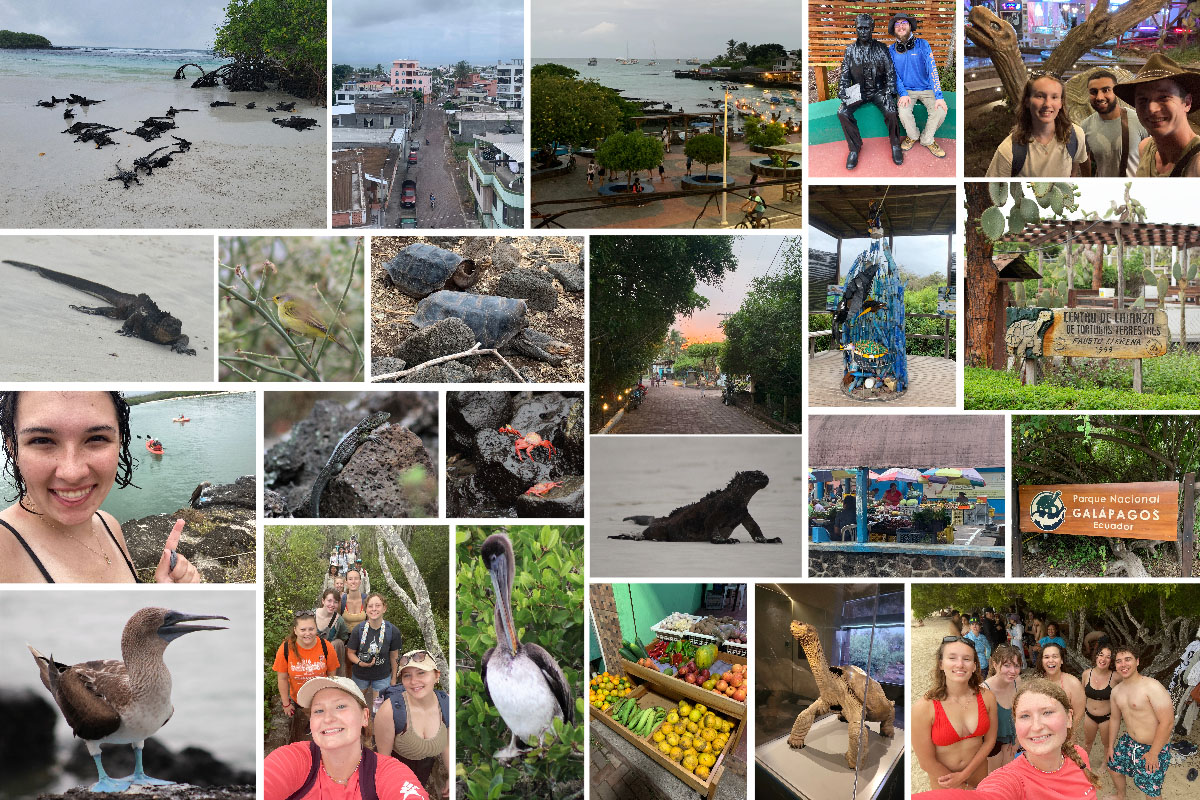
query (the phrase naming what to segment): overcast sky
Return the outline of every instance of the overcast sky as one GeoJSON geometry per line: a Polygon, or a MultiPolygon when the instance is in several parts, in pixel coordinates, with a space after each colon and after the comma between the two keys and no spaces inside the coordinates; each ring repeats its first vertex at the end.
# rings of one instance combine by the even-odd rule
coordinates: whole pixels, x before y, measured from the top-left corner
{"type": "Polygon", "coordinates": [[[790,50],[800,47],[802,4],[792,0],[749,0],[731,5],[723,0],[692,0],[686,3],[665,3],[660,0],[614,0],[608,3],[589,0],[531,0],[532,58],[613,58],[625,56],[627,44],[630,56],[646,59],[656,50],[659,58],[710,58],[727,50],[726,41],[732,38],[752,44],[777,43],[790,50]]]}
{"type": "Polygon", "coordinates": [[[211,49],[216,27],[224,22],[226,0],[190,0],[166,3],[159,0],[52,0],[45,2],[29,2],[21,0],[0,0],[0,28],[45,36],[55,46],[81,45],[138,48],[211,49]]]}
{"type": "MultiPolygon", "coordinates": [[[[1146,207],[1146,222],[1195,223],[1195,189],[1186,182],[1181,185],[1175,182],[1163,181],[1135,182],[1130,197],[1140,202],[1146,207]]],[[[1081,218],[1088,212],[1097,212],[1103,218],[1114,200],[1118,205],[1124,204],[1125,181],[1118,179],[1098,179],[1083,183],[1084,190],[1078,199],[1079,211],[1067,213],[1068,218],[1081,218]]],[[[1049,216],[1048,212],[1042,211],[1043,216],[1049,216]]],[[[1004,208],[1011,207],[1011,201],[1004,208]]]]}
{"type": "Polygon", "coordinates": [[[332,4],[332,43],[333,63],[360,66],[388,65],[396,59],[417,59],[424,66],[449,65],[463,59],[476,66],[524,57],[524,27],[523,4],[520,0],[417,0],[401,3],[388,3],[377,0],[335,0],[332,4]]]}
{"type": "Polygon", "coordinates": [[[726,274],[720,289],[700,284],[696,285],[696,292],[710,300],[707,308],[688,317],[677,317],[674,326],[691,342],[724,340],[724,335],[719,325],[723,318],[720,314],[736,312],[740,307],[753,278],[769,274],[779,267],[782,257],[782,248],[786,248],[784,236],[746,236],[734,239],[732,246],[733,253],[738,262],[737,271],[726,274]]]}
{"type": "MultiPolygon", "coordinates": [[[[946,275],[947,248],[945,236],[934,236],[898,236],[894,238],[893,258],[902,269],[920,276],[935,274],[946,275]]],[[[844,277],[858,255],[868,249],[871,239],[864,237],[857,239],[844,239],[842,245],[842,265],[840,274],[844,277]]],[[[808,230],[810,247],[832,253],[838,248],[835,239],[811,226],[808,230]]],[[[960,253],[959,261],[961,261],[961,236],[955,235],[954,246],[960,253]]]]}

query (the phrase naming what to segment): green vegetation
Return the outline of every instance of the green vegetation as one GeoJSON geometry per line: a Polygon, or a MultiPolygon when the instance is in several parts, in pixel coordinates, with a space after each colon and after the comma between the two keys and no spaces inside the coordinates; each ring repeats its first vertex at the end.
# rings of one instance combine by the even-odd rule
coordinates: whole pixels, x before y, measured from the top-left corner
{"type": "Polygon", "coordinates": [[[620,130],[627,119],[641,110],[637,105],[620,99],[618,93],[593,81],[583,81],[564,73],[575,71],[555,64],[543,64],[534,68],[531,74],[531,139],[534,147],[549,150],[552,146],[561,144],[575,147],[594,146],[606,137],[620,130]]]}
{"type": "Polygon", "coordinates": [[[231,0],[226,8],[226,21],[217,29],[213,49],[217,56],[231,58],[240,63],[260,67],[276,75],[283,90],[322,102],[326,96],[326,4],[321,0],[231,0]]]}
{"type": "Polygon", "coordinates": [[[780,122],[763,123],[759,118],[749,117],[744,121],[745,131],[745,142],[752,147],[772,147],[786,144],[786,127],[780,122]]]}
{"type": "Polygon", "coordinates": [[[596,415],[605,401],[634,383],[652,362],[677,316],[707,307],[708,301],[694,290],[698,282],[719,287],[726,272],[737,269],[730,236],[592,236],[591,241],[591,328],[590,371],[591,407],[596,415]]]}
{"type": "Polygon", "coordinates": [[[355,70],[351,65],[343,64],[335,64],[332,69],[332,80],[334,88],[339,88],[354,75],[355,70]]]}
{"type": "Polygon", "coordinates": [[[512,599],[514,623],[522,641],[541,645],[559,662],[575,701],[575,723],[555,720],[553,734],[546,735],[544,744],[505,767],[494,760],[493,753],[509,743],[510,732],[493,705],[487,701],[479,670],[485,652],[497,643],[493,625],[494,600],[490,577],[479,556],[485,537],[504,528],[460,526],[456,529],[458,602],[457,606],[458,664],[470,668],[456,670],[457,729],[471,731],[471,735],[458,737],[457,755],[460,765],[457,796],[469,800],[491,800],[502,797],[573,797],[582,792],[585,719],[583,640],[584,533],[582,527],[509,527],[506,531],[513,545],[516,569],[512,599]]]}
{"type": "Polygon", "coordinates": [[[745,42],[733,43],[735,40],[728,40],[726,53],[709,60],[705,66],[719,66],[735,68],[744,67],[756,67],[769,70],[787,56],[787,51],[782,45],[775,43],[760,44],[751,46],[745,42]]]}
{"type": "Polygon", "coordinates": [[[685,347],[681,355],[674,361],[673,370],[675,374],[681,376],[690,371],[698,371],[710,375],[717,371],[718,359],[723,357],[725,349],[725,342],[697,342],[685,347]]]}
{"type": "Polygon", "coordinates": [[[530,79],[538,77],[558,77],[570,79],[574,79],[578,77],[580,71],[555,63],[545,63],[534,66],[530,71],[530,79]]]}
{"type": "Polygon", "coordinates": [[[4,29],[0,31],[0,49],[48,48],[52,46],[50,41],[43,36],[27,33],[16,32],[4,29]]]}
{"type": "Polygon", "coordinates": [[[701,134],[690,139],[685,146],[685,155],[705,165],[705,178],[707,181],[710,165],[721,162],[727,153],[722,137],[715,134],[701,134]]]}
{"type": "MultiPolygon", "coordinates": [[[[905,312],[906,354],[911,355],[945,357],[945,346],[943,340],[913,338],[914,334],[942,336],[945,332],[945,321],[941,319],[923,318],[914,318],[906,315],[921,313],[931,314],[937,311],[937,287],[946,285],[944,276],[934,275],[919,277],[905,274],[909,289],[905,294],[905,312]]],[[[832,321],[831,314],[809,314],[808,331],[831,330],[832,321]]],[[[832,348],[832,336],[816,337],[815,350],[819,352],[832,348]]],[[[955,358],[956,319],[951,318],[949,331],[951,359],[955,358]]]]}
{"type": "Polygon", "coordinates": [[[1196,380],[1188,374],[1192,368],[1187,364],[1196,357],[1169,355],[1143,361],[1144,395],[1131,391],[1132,379],[1125,380],[1123,373],[1132,368],[1124,364],[1108,365],[1085,365],[1075,368],[1056,369],[1047,363],[1047,379],[1035,386],[1022,386],[1016,371],[1001,371],[978,367],[966,367],[964,374],[965,404],[966,409],[1071,409],[1088,410],[1145,409],[1149,410],[1200,409],[1200,395],[1191,390],[1180,391],[1178,387],[1191,386],[1196,380]]]}
{"type": "Polygon", "coordinates": [[[650,170],[662,163],[664,155],[664,146],[660,138],[644,135],[639,129],[630,133],[616,132],[607,137],[596,150],[595,162],[614,172],[621,171],[626,173],[626,192],[632,184],[634,171],[650,170]]]}
{"type": "Polygon", "coordinates": [[[734,375],[751,375],[755,390],[755,400],[772,406],[782,401],[778,415],[781,421],[797,425],[802,421],[802,360],[805,344],[802,329],[802,244],[799,238],[787,239],[779,257],[780,265],[768,275],[754,278],[749,291],[738,310],[725,321],[726,346],[720,361],[722,371],[734,375]]]}

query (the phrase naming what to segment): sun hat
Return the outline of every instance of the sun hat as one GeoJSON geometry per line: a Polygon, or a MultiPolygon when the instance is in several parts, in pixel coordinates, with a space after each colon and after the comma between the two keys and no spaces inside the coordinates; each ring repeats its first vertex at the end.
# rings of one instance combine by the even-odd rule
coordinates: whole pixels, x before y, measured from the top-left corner
{"type": "Polygon", "coordinates": [[[897,21],[903,20],[908,22],[910,26],[910,32],[915,35],[918,25],[917,20],[906,13],[902,12],[894,15],[889,22],[888,32],[890,36],[895,37],[895,25],[897,21]]]}
{"type": "Polygon", "coordinates": [[[343,691],[353,696],[362,707],[366,708],[367,704],[363,693],[350,678],[336,676],[338,677],[318,677],[312,678],[305,682],[297,693],[296,700],[302,708],[309,708],[315,694],[324,688],[335,688],[343,691]]]}
{"type": "Polygon", "coordinates": [[[1118,97],[1131,106],[1135,105],[1136,89],[1138,85],[1149,83],[1163,79],[1171,79],[1181,86],[1183,92],[1193,96],[1193,105],[1200,100],[1200,73],[1186,69],[1170,58],[1156,52],[1147,61],[1135,78],[1118,84],[1114,90],[1118,97]]]}
{"type": "Polygon", "coordinates": [[[413,667],[421,671],[426,672],[436,671],[437,667],[436,663],[428,653],[428,652],[422,649],[408,651],[398,659],[398,666],[401,672],[406,668],[413,667]]]}

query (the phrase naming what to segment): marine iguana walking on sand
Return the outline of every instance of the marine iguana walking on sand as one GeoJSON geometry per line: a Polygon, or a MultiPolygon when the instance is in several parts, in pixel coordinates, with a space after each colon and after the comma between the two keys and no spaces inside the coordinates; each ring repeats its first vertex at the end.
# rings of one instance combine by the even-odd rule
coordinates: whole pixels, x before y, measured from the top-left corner
{"type": "Polygon", "coordinates": [[[3,260],[8,264],[36,272],[45,278],[63,284],[108,301],[112,306],[99,307],[69,306],[77,311],[124,321],[124,326],[116,332],[121,335],[137,337],[152,342],[169,346],[174,352],[195,356],[196,351],[187,347],[190,338],[183,334],[181,321],[169,313],[161,310],[149,296],[143,293],[135,295],[124,293],[101,284],[20,261],[3,260]]]}
{"type": "Polygon", "coordinates": [[[640,536],[630,535],[615,535],[607,538],[646,541],[696,542],[708,541],[714,544],[739,543],[738,539],[729,538],[738,525],[745,527],[757,543],[783,543],[780,537],[768,539],[764,537],[760,528],[748,511],[748,503],[756,492],[768,485],[768,476],[760,471],[737,472],[724,489],[714,490],[698,501],[674,510],[666,517],[632,516],[623,519],[647,526],[640,536]]]}

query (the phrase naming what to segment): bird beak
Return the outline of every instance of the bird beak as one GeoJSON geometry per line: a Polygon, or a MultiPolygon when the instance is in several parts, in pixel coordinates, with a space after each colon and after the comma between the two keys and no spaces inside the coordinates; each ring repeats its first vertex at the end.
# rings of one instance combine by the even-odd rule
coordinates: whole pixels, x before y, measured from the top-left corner
{"type": "Polygon", "coordinates": [[[212,620],[217,619],[229,621],[227,617],[216,615],[192,615],[174,611],[167,611],[164,617],[164,621],[157,631],[158,635],[169,643],[180,636],[194,631],[211,630],[224,630],[226,626],[194,625],[180,624],[196,620],[212,620]]]}
{"type": "Polygon", "coordinates": [[[508,562],[503,553],[492,558],[489,567],[497,608],[500,612],[505,635],[512,655],[516,655],[517,649],[517,636],[511,610],[510,593],[511,578],[508,574],[508,562]]]}

